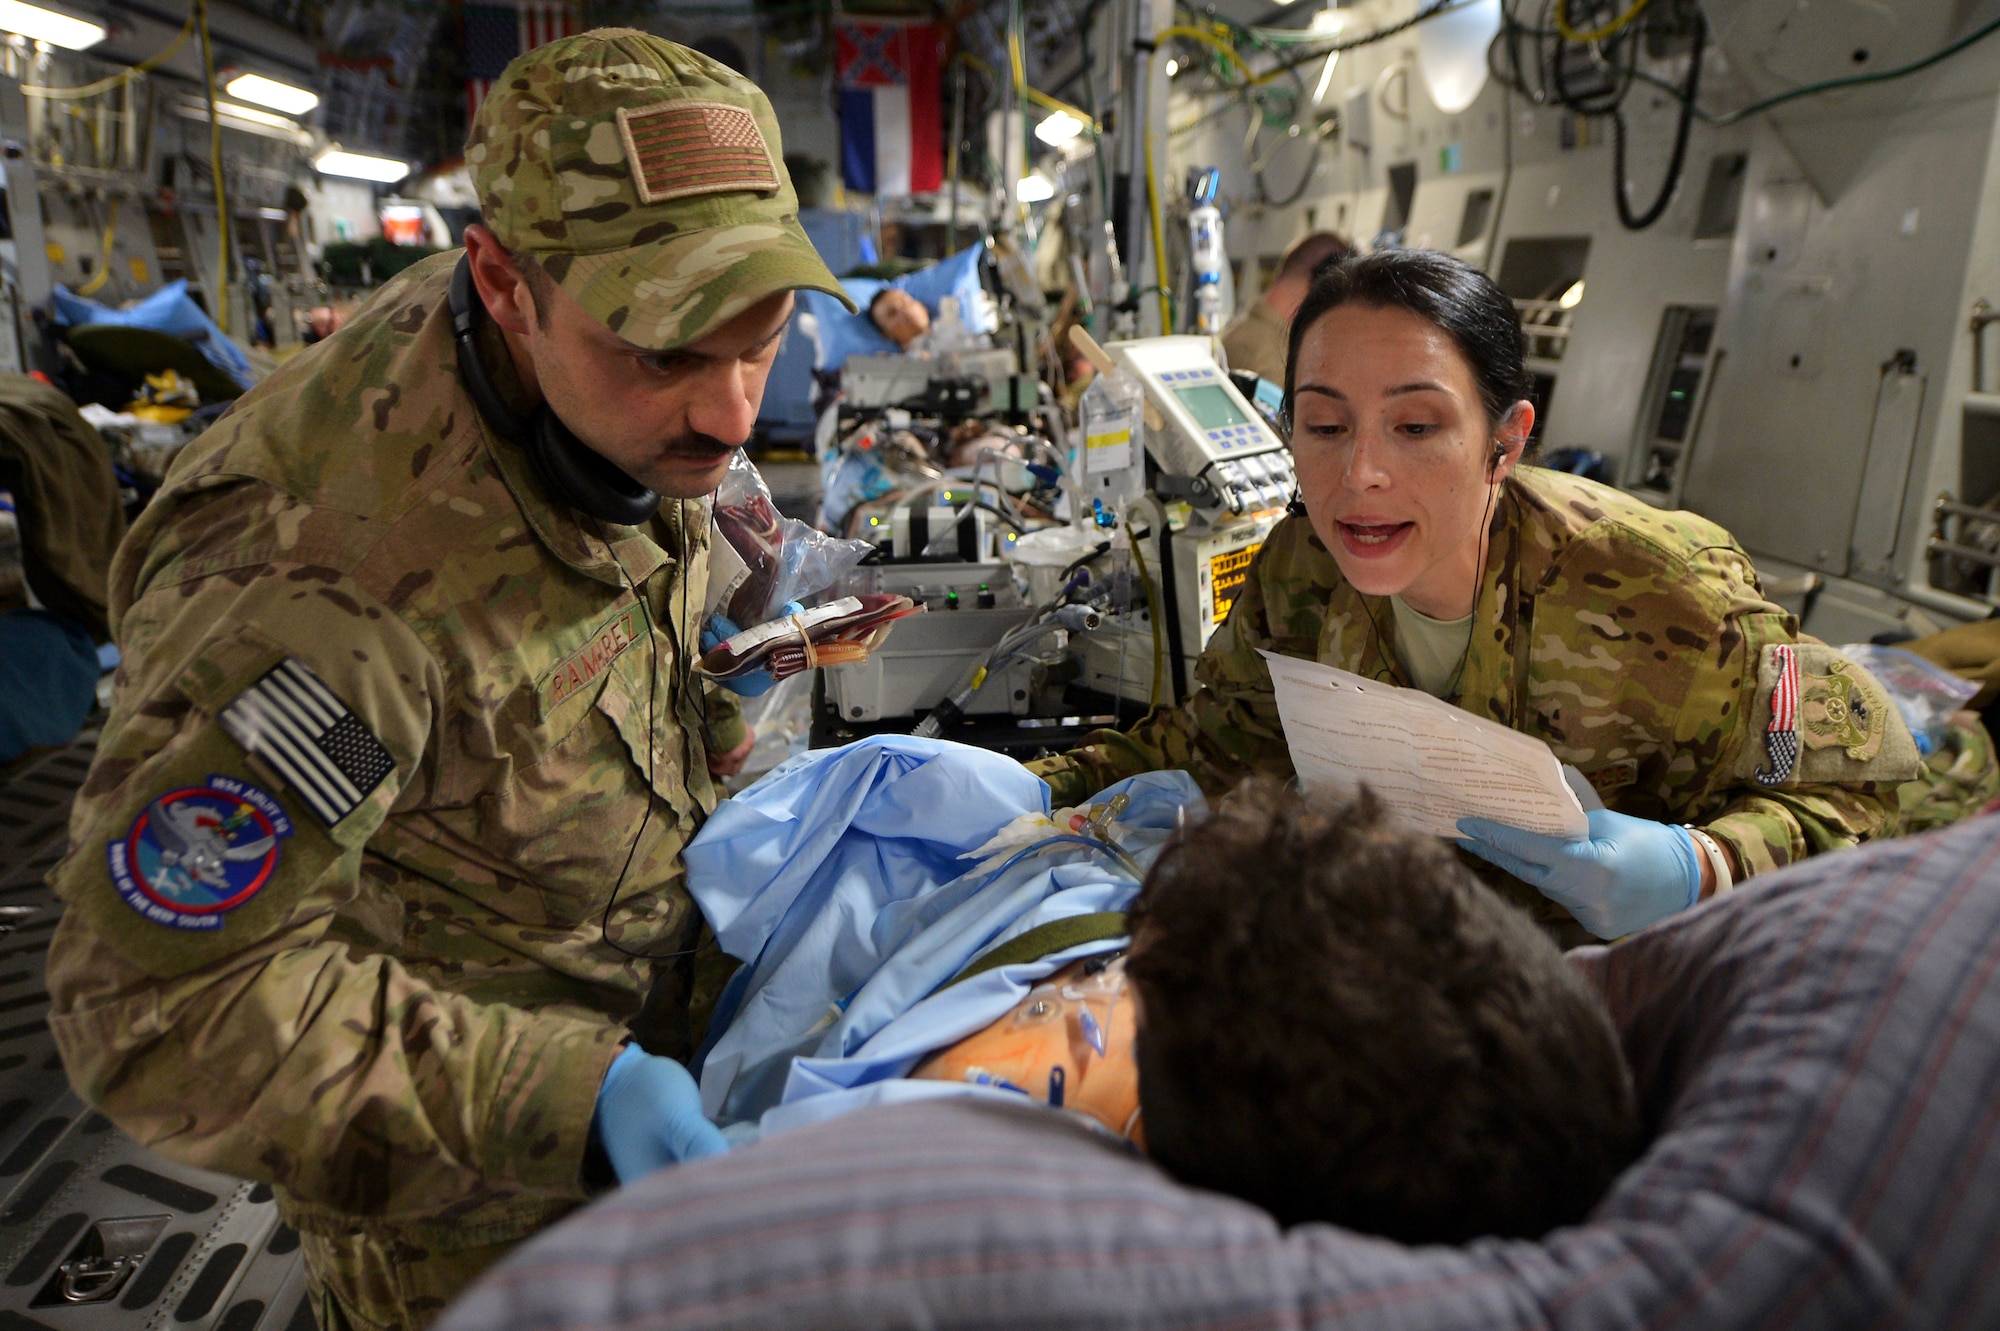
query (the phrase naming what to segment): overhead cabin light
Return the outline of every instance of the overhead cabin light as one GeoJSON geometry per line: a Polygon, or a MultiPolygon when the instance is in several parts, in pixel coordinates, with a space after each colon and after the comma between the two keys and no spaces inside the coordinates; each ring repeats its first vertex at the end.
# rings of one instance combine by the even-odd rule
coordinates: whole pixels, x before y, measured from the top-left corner
{"type": "Polygon", "coordinates": [[[300,116],[310,112],[319,104],[319,96],[311,91],[254,73],[242,73],[225,84],[225,91],[232,97],[294,116],[300,116]]]}
{"type": "Polygon", "coordinates": [[[1056,194],[1055,184],[1046,177],[1038,174],[1031,174],[1022,178],[1017,182],[1016,193],[1018,201],[1022,203],[1034,203],[1048,200],[1056,194]]]}
{"type": "Polygon", "coordinates": [[[1573,310],[1579,306],[1584,296],[1585,290],[1585,284],[1583,280],[1579,279],[1566,289],[1559,299],[1558,304],[1561,309],[1566,311],[1573,310]]]}
{"type": "MultiPolygon", "coordinates": [[[[216,120],[222,127],[289,141],[303,147],[310,143],[310,135],[291,119],[271,112],[218,99],[216,103],[216,120]]],[[[203,122],[208,120],[207,104],[203,98],[183,95],[174,104],[174,111],[185,118],[203,122]]]]}
{"type": "Polygon", "coordinates": [[[1466,0],[1421,27],[1418,36],[1418,65],[1432,100],[1439,110],[1455,115],[1470,107],[1487,83],[1489,75],[1488,53],[1503,24],[1502,0],[1466,0]]]}
{"type": "Polygon", "coordinates": [[[84,50],[104,40],[108,30],[101,24],[50,9],[16,0],[0,0],[0,30],[68,49],[84,50]]]}
{"type": "MultiPolygon", "coordinates": [[[[217,117],[226,123],[232,120],[267,128],[296,132],[298,128],[295,122],[286,117],[252,107],[239,105],[218,99],[215,104],[217,117]]],[[[197,100],[196,105],[201,107],[200,118],[205,118],[206,112],[205,104],[197,100]]]]}
{"type": "Polygon", "coordinates": [[[1083,131],[1084,121],[1066,112],[1058,111],[1039,122],[1034,131],[1036,138],[1051,147],[1060,147],[1075,140],[1083,131]]]}
{"type": "Polygon", "coordinates": [[[410,174],[409,164],[401,160],[331,148],[316,157],[313,163],[315,170],[322,174],[389,184],[400,181],[410,174]]]}

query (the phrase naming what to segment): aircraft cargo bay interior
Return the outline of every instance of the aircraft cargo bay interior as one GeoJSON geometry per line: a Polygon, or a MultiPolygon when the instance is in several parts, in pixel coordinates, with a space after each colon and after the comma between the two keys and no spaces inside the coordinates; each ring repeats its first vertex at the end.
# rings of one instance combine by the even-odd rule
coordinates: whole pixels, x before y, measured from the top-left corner
{"type": "Polygon", "coordinates": [[[1958,1327],[2000,1325],[2000,286],[2000,0],[0,0],[0,1331],[815,1327],[1958,1327]]]}

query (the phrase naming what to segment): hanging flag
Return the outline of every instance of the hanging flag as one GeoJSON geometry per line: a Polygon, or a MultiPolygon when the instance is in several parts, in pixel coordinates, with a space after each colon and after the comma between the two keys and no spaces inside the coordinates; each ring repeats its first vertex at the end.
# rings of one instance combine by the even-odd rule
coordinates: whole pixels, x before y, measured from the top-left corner
{"type": "Polygon", "coordinates": [[[539,3],[531,1],[519,4],[467,4],[463,11],[468,117],[476,117],[482,102],[509,62],[528,50],[582,30],[579,11],[567,3],[539,3]]]}
{"type": "Polygon", "coordinates": [[[839,84],[843,182],[849,189],[880,196],[904,196],[934,192],[942,187],[944,162],[940,88],[944,33],[938,25],[877,21],[840,23],[836,31],[836,65],[839,84]]]}

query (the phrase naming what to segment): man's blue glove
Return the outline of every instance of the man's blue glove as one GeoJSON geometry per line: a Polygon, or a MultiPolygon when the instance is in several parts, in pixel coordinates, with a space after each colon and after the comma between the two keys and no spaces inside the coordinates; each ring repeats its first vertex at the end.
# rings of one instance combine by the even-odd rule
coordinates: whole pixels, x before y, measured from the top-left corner
{"type": "Polygon", "coordinates": [[[671,1164],[725,1153],[729,1148],[720,1131],[702,1115],[700,1088],[686,1068],[672,1059],[648,1054],[631,1044],[611,1063],[598,1093],[592,1127],[621,1184],[629,1184],[671,1164]]]}
{"type": "Polygon", "coordinates": [[[1460,819],[1461,847],[1533,886],[1566,908],[1593,936],[1613,940],[1696,904],[1702,884],[1701,861],[1691,836],[1685,828],[1601,809],[1588,812],[1589,839],[1576,841],[1533,833],[1481,818],[1460,819]]]}
{"type": "MultiPolygon", "coordinates": [[[[760,696],[778,683],[768,670],[759,670],[739,677],[720,681],[721,685],[742,697],[751,698],[760,696]]],[[[699,636],[699,643],[704,652],[711,650],[743,630],[732,619],[718,612],[711,617],[699,636]]],[[[793,601],[781,606],[780,617],[803,613],[803,608],[799,602],[793,601]]]]}

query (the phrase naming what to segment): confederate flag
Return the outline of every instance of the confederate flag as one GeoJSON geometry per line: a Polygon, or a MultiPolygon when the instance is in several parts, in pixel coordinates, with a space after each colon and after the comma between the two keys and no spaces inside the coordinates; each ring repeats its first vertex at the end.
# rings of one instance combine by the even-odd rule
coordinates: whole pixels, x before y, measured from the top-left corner
{"type": "Polygon", "coordinates": [[[839,83],[843,182],[849,189],[885,197],[934,192],[942,187],[944,151],[940,103],[940,77],[946,38],[938,25],[849,20],[836,27],[837,74],[839,83]]]}

